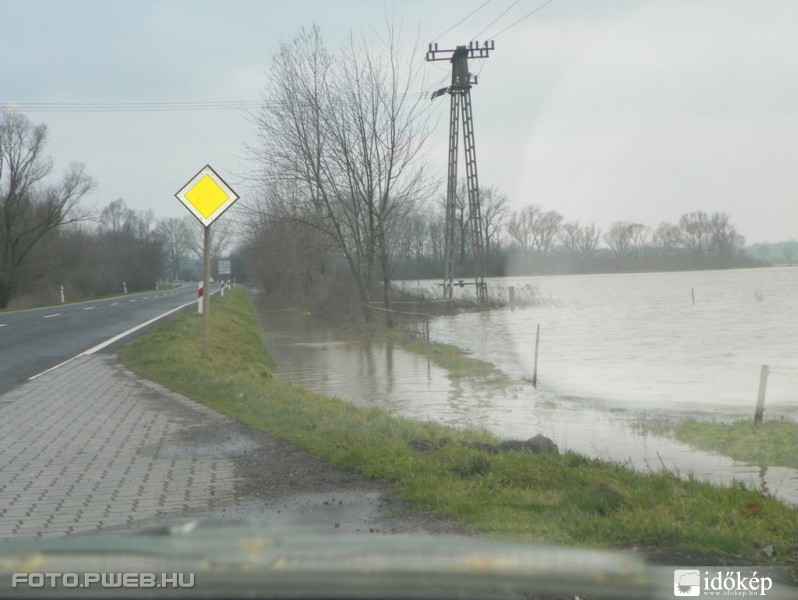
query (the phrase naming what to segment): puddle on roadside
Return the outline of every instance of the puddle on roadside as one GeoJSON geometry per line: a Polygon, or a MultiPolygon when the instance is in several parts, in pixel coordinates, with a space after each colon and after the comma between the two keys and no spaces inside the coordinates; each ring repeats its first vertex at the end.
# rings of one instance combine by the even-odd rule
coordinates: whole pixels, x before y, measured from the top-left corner
{"type": "MultiPolygon", "coordinates": [[[[295,309],[272,309],[262,305],[260,312],[267,347],[277,362],[278,378],[326,395],[336,396],[360,406],[382,408],[394,415],[422,420],[430,420],[453,426],[483,428],[503,438],[527,439],[541,433],[555,441],[561,451],[568,449],[584,455],[621,463],[644,472],[665,469],[718,484],[736,481],[767,492],[787,502],[798,505],[798,470],[779,467],[761,467],[738,463],[724,456],[709,454],[668,438],[641,434],[632,427],[637,415],[625,410],[596,409],[583,399],[565,398],[536,390],[531,384],[520,381],[510,385],[489,385],[475,380],[450,378],[445,370],[434,365],[427,358],[405,351],[391,341],[378,341],[346,336],[295,309]]],[[[257,297],[256,305],[263,303],[263,297],[257,297]]]]}
{"type": "Polygon", "coordinates": [[[257,527],[300,528],[307,531],[330,534],[338,533],[385,534],[403,533],[420,535],[428,533],[423,520],[408,518],[396,513],[384,499],[381,492],[360,490],[345,490],[347,491],[293,494],[266,502],[255,501],[222,508],[203,515],[202,519],[209,521],[236,521],[257,527]]]}

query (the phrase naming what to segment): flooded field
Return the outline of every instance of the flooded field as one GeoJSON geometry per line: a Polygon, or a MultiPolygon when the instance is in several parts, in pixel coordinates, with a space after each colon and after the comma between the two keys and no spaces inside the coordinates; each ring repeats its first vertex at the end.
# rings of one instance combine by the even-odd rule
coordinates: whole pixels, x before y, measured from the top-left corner
{"type": "MultiPolygon", "coordinates": [[[[434,339],[456,345],[500,367],[506,374],[521,378],[532,377],[536,325],[540,325],[539,387],[560,396],[575,396],[596,405],[650,412],[708,414],[720,418],[750,416],[756,403],[761,365],[770,365],[765,414],[798,417],[798,267],[696,272],[540,277],[494,280],[489,283],[495,291],[504,288],[531,289],[537,304],[529,308],[465,314],[435,320],[432,332],[434,339]]],[[[420,287],[432,290],[437,282],[421,282],[420,287]]]]}
{"type": "MultiPolygon", "coordinates": [[[[553,439],[560,449],[620,462],[642,471],[664,468],[719,483],[737,480],[766,490],[791,503],[798,504],[798,470],[742,464],[660,437],[641,434],[633,424],[648,418],[714,417],[720,420],[752,416],[757,393],[760,364],[771,366],[765,415],[798,416],[798,316],[798,268],[747,271],[535,278],[491,282],[492,287],[532,286],[541,303],[522,309],[465,314],[433,320],[432,338],[457,345],[494,364],[516,380],[511,385],[489,386],[468,380],[454,379],[424,358],[401,350],[394,343],[368,341],[344,336],[295,309],[276,309],[259,302],[267,344],[277,361],[280,378],[364,406],[378,406],[398,415],[462,426],[481,426],[504,438],[528,439],[539,432],[553,439]],[[531,375],[536,324],[542,324],[538,389],[522,379],[531,375]]],[[[412,284],[434,290],[434,281],[412,284]]]]}

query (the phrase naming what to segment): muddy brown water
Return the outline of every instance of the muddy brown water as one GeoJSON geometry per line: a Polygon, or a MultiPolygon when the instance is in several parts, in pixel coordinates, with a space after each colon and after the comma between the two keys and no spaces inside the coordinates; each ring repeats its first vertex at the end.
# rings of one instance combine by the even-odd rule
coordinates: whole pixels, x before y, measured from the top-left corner
{"type": "MultiPolygon", "coordinates": [[[[618,462],[643,472],[663,469],[719,484],[735,481],[771,494],[789,503],[798,505],[798,469],[742,464],[723,456],[707,453],[670,439],[643,433],[633,426],[641,418],[637,412],[594,403],[582,398],[563,396],[535,389],[530,383],[520,380],[508,385],[490,385],[475,379],[452,377],[424,357],[405,351],[393,342],[368,340],[346,335],[296,308],[272,306],[264,296],[256,294],[254,300],[260,314],[266,345],[278,364],[277,374],[280,379],[366,407],[379,407],[396,416],[433,421],[457,427],[479,427],[506,439],[528,439],[539,433],[553,439],[561,451],[568,449],[587,456],[618,462]]],[[[646,416],[653,418],[668,418],[674,415],[650,413],[646,416]]]]}

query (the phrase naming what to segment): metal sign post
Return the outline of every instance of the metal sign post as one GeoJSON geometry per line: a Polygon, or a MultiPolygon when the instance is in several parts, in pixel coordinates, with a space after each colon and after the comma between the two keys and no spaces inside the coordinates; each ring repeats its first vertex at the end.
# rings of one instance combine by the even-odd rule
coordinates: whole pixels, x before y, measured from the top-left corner
{"type": "Polygon", "coordinates": [[[202,311],[203,318],[202,356],[209,359],[210,353],[209,345],[210,329],[210,300],[211,296],[210,283],[210,256],[211,244],[210,225],[240,197],[229,186],[208,164],[184,185],[175,195],[204,226],[203,271],[202,311]]]}
{"type": "Polygon", "coordinates": [[[207,359],[210,355],[209,345],[210,329],[211,292],[210,283],[210,250],[211,244],[210,229],[211,225],[205,225],[204,230],[203,265],[203,323],[202,328],[203,332],[202,347],[202,354],[207,359]]]}

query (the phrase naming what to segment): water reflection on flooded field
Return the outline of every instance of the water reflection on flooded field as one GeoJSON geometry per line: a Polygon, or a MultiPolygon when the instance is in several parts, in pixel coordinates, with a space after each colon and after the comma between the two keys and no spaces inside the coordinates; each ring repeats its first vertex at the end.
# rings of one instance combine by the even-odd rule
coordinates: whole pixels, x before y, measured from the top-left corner
{"type": "MultiPolygon", "coordinates": [[[[542,389],[520,380],[508,385],[489,385],[473,380],[452,378],[425,358],[404,351],[392,342],[372,341],[346,336],[322,324],[298,310],[269,307],[263,296],[258,296],[256,304],[260,308],[267,345],[277,361],[279,378],[324,394],[337,396],[361,406],[380,407],[398,416],[435,421],[451,425],[482,427],[504,438],[526,439],[541,433],[553,439],[561,450],[569,449],[586,455],[623,463],[640,471],[666,469],[717,483],[728,483],[733,479],[765,490],[791,503],[798,504],[798,470],[744,465],[727,458],[698,451],[686,445],[662,437],[643,435],[632,425],[642,418],[669,418],[676,414],[656,405],[638,410],[630,406],[542,389]]],[[[508,355],[519,354],[518,343],[501,342],[501,331],[511,331],[512,327],[496,327],[480,336],[473,323],[481,319],[488,325],[494,315],[462,315],[473,337],[503,350],[508,355]]],[[[449,337],[454,336],[458,325],[456,318],[445,321],[449,337]]],[[[436,322],[432,330],[440,336],[442,322],[436,322]]],[[[684,407],[680,406],[677,413],[684,414],[684,407]]],[[[518,377],[511,368],[506,371],[518,377]]]]}

